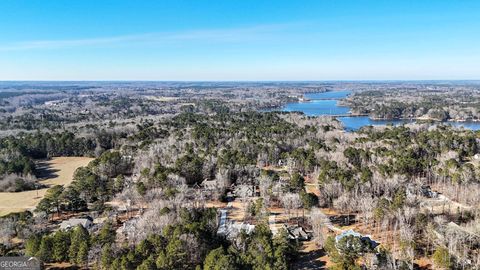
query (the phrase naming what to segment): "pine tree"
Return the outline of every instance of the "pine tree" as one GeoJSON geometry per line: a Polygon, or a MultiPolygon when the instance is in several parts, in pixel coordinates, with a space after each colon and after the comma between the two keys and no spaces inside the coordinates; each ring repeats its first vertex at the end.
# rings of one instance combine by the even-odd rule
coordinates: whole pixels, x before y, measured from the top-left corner
{"type": "Polygon", "coordinates": [[[70,233],[61,230],[56,232],[53,236],[53,260],[59,262],[67,261],[69,257],[68,254],[69,249],[70,245],[70,233]]]}
{"type": "Polygon", "coordinates": [[[49,236],[44,236],[41,241],[39,249],[36,255],[41,261],[46,262],[51,262],[53,258],[52,254],[53,244],[52,238],[49,236]]]}
{"type": "Polygon", "coordinates": [[[79,225],[73,229],[71,236],[71,244],[68,253],[70,262],[75,264],[77,262],[78,254],[80,246],[84,243],[86,243],[88,248],[89,240],[90,238],[87,230],[82,226],[79,225]]]}
{"type": "Polygon", "coordinates": [[[103,269],[109,269],[112,263],[112,257],[113,259],[111,245],[109,244],[107,244],[103,246],[101,258],[101,264],[103,269]]]}
{"type": "Polygon", "coordinates": [[[237,265],[235,263],[235,259],[234,257],[230,255],[225,253],[225,252],[222,246],[218,248],[211,251],[210,252],[205,259],[204,264],[204,270],[210,270],[235,269],[239,269],[237,265]]]}
{"type": "Polygon", "coordinates": [[[155,260],[153,256],[154,255],[150,255],[147,259],[142,262],[137,268],[137,270],[154,270],[156,269],[155,264],[155,260]]]}
{"type": "Polygon", "coordinates": [[[79,249],[77,254],[76,263],[79,265],[86,266],[88,263],[88,253],[89,249],[88,245],[86,241],[85,241],[80,244],[79,249]]]}
{"type": "Polygon", "coordinates": [[[61,197],[64,190],[63,186],[59,185],[56,185],[49,189],[48,189],[46,193],[44,198],[50,202],[50,206],[53,207],[55,207],[57,214],[57,216],[60,216],[60,212],[61,210],[60,206],[61,202],[61,197]]]}
{"type": "Polygon", "coordinates": [[[38,251],[39,250],[42,238],[41,236],[37,234],[33,234],[33,235],[29,237],[25,244],[25,250],[26,248],[25,254],[28,256],[35,256],[38,251]]]}
{"type": "Polygon", "coordinates": [[[113,243],[115,240],[116,234],[115,230],[114,230],[111,222],[109,221],[107,221],[103,226],[98,235],[96,239],[97,243],[103,246],[104,245],[113,243]]]}
{"type": "Polygon", "coordinates": [[[294,247],[290,243],[288,238],[288,234],[286,230],[282,229],[273,239],[274,249],[274,269],[283,270],[287,270],[288,268],[289,256],[293,256],[296,251],[294,247]]]}

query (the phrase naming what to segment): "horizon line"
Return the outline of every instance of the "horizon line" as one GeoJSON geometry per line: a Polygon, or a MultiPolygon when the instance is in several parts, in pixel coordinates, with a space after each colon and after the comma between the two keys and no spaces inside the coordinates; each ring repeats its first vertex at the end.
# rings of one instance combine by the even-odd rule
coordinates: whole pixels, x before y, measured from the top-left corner
{"type": "Polygon", "coordinates": [[[182,82],[186,83],[197,82],[461,82],[459,81],[468,82],[480,82],[480,78],[476,79],[335,79],[313,80],[246,80],[138,80],[134,79],[118,80],[114,79],[112,80],[107,79],[95,80],[70,80],[72,79],[64,80],[38,80],[34,79],[18,80],[0,80],[0,83],[13,82],[182,82]]]}

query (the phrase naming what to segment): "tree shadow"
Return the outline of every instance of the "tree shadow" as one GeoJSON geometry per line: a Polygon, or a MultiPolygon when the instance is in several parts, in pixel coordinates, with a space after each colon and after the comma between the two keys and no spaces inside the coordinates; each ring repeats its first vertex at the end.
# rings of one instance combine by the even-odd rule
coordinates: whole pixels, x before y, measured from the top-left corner
{"type": "Polygon", "coordinates": [[[53,178],[58,177],[57,171],[58,173],[59,169],[53,169],[51,164],[46,160],[41,160],[36,163],[36,167],[35,174],[37,178],[41,181],[43,180],[47,180],[53,178]]]}
{"type": "Polygon", "coordinates": [[[331,216],[329,217],[332,224],[339,226],[348,226],[354,224],[356,221],[356,216],[352,214],[353,215],[337,215],[331,216]]]}
{"type": "Polygon", "coordinates": [[[326,267],[326,263],[318,259],[326,255],[325,250],[321,249],[319,250],[314,250],[307,252],[300,252],[298,257],[294,264],[294,265],[293,269],[305,270],[309,269],[327,269],[326,267]]]}

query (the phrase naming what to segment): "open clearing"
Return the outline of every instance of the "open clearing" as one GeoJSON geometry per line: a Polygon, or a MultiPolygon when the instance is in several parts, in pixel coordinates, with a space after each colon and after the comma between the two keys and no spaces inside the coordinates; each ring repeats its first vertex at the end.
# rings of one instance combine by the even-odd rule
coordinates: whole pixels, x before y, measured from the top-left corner
{"type": "MultiPolygon", "coordinates": [[[[87,165],[94,158],[82,157],[55,157],[45,162],[47,169],[50,173],[50,176],[45,178],[44,180],[40,180],[41,183],[50,187],[54,185],[62,185],[67,186],[71,183],[75,170],[79,167],[87,165]]],[[[33,210],[45,194],[48,188],[41,189],[12,193],[4,192],[0,192],[0,216],[2,216],[14,212],[19,212],[27,210],[33,210]]]]}

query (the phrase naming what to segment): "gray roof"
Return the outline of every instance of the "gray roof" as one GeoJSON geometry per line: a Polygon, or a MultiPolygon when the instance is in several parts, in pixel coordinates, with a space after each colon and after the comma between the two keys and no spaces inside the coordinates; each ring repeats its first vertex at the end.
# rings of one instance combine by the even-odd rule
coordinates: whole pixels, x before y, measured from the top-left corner
{"type": "Polygon", "coordinates": [[[306,232],[304,228],[300,226],[290,226],[290,227],[285,225],[285,229],[286,228],[288,233],[288,237],[291,239],[305,240],[309,240],[310,239],[310,235],[306,232]]]}
{"type": "Polygon", "coordinates": [[[92,222],[90,219],[86,218],[71,218],[71,219],[63,221],[62,222],[60,225],[60,229],[69,229],[74,227],[78,225],[80,225],[85,228],[90,228],[88,227],[92,226],[92,222]]]}
{"type": "Polygon", "coordinates": [[[201,184],[202,187],[206,189],[212,190],[217,188],[218,184],[217,180],[204,180],[201,184]]]}

